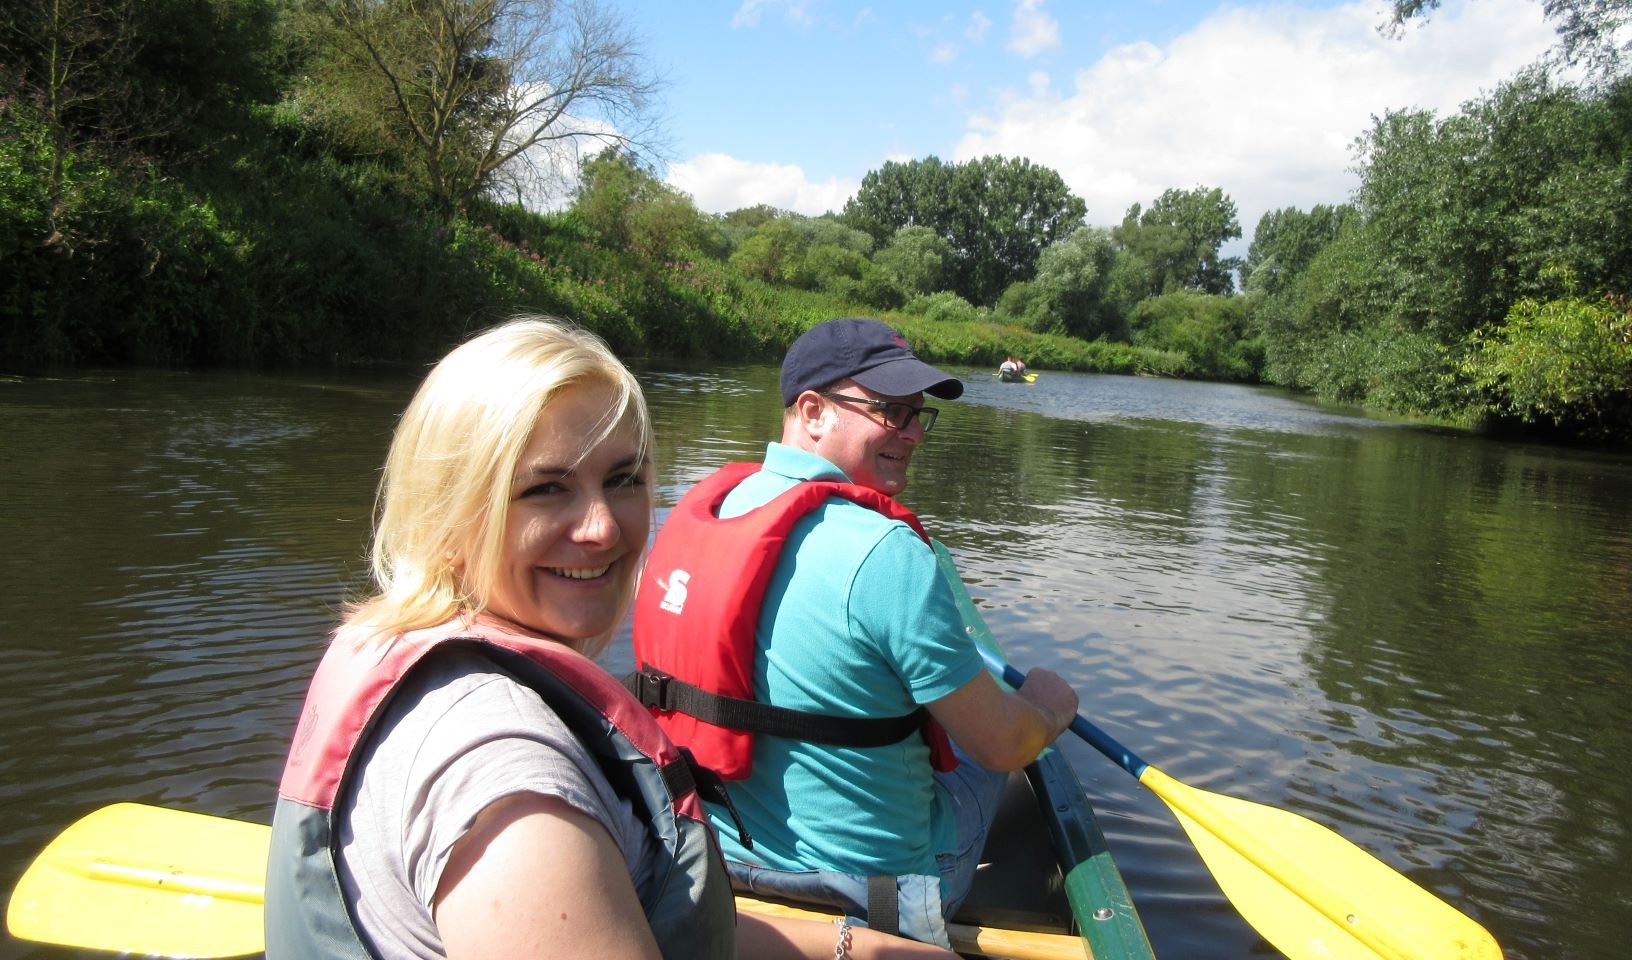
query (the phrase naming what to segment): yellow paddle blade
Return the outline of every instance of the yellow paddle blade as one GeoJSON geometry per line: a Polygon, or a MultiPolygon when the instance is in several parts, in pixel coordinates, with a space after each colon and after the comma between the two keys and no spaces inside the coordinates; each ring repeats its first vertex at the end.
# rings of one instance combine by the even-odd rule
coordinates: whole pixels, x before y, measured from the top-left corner
{"type": "MultiPolygon", "coordinates": [[[[32,863],[14,890],[7,916],[9,932],[21,939],[129,954],[183,958],[229,958],[264,951],[263,900],[270,831],[268,826],[134,803],[120,803],[99,809],[67,828],[32,863]]],[[[1079,937],[953,923],[947,929],[958,950],[1024,960],[1058,960],[1084,957],[1084,941],[1079,937]]],[[[738,896],[738,908],[766,915],[832,919],[811,911],[738,896]]]]}
{"type": "Polygon", "coordinates": [[[118,803],[93,812],[69,827],[44,849],[17,883],[7,911],[7,925],[12,935],[28,940],[116,952],[171,957],[236,957],[264,951],[262,904],[270,831],[267,826],[133,803],[118,803]]]}
{"type": "Polygon", "coordinates": [[[1331,830],[1289,811],[1193,788],[1148,765],[1139,779],[1169,805],[1228,898],[1255,929],[1292,960],[1502,960],[1502,952],[1494,939],[1482,926],[1331,830]]]}

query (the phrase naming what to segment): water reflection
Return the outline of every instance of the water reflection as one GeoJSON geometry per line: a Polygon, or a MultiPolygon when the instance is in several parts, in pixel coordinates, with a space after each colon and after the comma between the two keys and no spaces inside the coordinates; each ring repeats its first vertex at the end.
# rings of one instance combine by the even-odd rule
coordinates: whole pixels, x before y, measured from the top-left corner
{"type": "MultiPolygon", "coordinates": [[[[1093,719],[1176,778],[1286,808],[1327,824],[1481,919],[1515,958],[1616,957],[1632,920],[1632,886],[1623,869],[1632,798],[1621,774],[1631,760],[1632,462],[1623,457],[1503,444],[1313,406],[1269,390],[1047,372],[1032,386],[1000,384],[984,370],[969,372],[965,402],[951,403],[917,458],[905,500],[948,545],[1015,663],[1052,665],[1077,686],[1093,719]]],[[[326,632],[359,573],[375,479],[391,424],[413,385],[407,378],[123,374],[0,382],[6,509],[0,513],[0,623],[12,667],[0,689],[0,799],[9,815],[0,880],[8,890],[30,856],[61,827],[103,802],[141,800],[264,821],[293,717],[326,632]]],[[[1084,779],[1163,957],[1272,955],[1231,910],[1166,807],[1084,744],[1062,745],[1084,779]]],[[[781,428],[774,367],[643,370],[657,426],[660,497],[667,503],[720,462],[756,458],[781,428]]],[[[0,958],[67,954],[3,940],[0,958]]],[[[608,654],[613,670],[628,667],[626,644],[608,654]]]]}

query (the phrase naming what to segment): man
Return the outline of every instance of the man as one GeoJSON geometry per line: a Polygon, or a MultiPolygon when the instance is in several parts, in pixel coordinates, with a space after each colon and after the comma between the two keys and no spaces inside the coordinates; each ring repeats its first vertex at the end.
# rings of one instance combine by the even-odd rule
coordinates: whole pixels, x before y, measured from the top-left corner
{"type": "Polygon", "coordinates": [[[875,927],[946,945],[945,921],[966,896],[1007,772],[1023,767],[1066,728],[1078,709],[1074,691],[1053,672],[1034,669],[1018,692],[1005,691],[984,668],[916,518],[892,500],[905,489],[911,457],[939,414],[923,398],[956,399],[963,383],[918,359],[899,335],[877,319],[843,318],[814,326],[790,347],[780,372],[784,419],[781,442],[770,444],[761,470],[735,464],[701,483],[671,512],[644,571],[636,606],[635,655],[643,670],[642,696],[672,736],[728,781],[733,808],[709,805],[735,883],[756,891],[833,904],[875,927]],[[956,769],[949,760],[943,729],[957,745],[956,769]]]}

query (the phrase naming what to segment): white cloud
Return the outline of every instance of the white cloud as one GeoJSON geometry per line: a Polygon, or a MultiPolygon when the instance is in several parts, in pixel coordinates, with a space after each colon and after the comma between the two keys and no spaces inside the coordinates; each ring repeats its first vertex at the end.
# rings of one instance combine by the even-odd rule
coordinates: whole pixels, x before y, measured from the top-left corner
{"type": "Polygon", "coordinates": [[[1009,48],[1028,59],[1046,50],[1058,47],[1060,43],[1058,23],[1042,9],[1043,0],[1017,0],[1009,48]]]}
{"type": "Polygon", "coordinates": [[[942,64],[950,63],[957,59],[959,51],[957,45],[949,41],[942,41],[935,45],[928,59],[933,63],[942,64]]]}
{"type": "Polygon", "coordinates": [[[722,213],[763,203],[809,215],[840,211],[859,186],[859,182],[832,178],[822,183],[809,183],[802,167],[790,164],[758,163],[741,160],[720,153],[705,153],[669,167],[668,183],[692,196],[695,205],[705,212],[722,213]]]}
{"type": "Polygon", "coordinates": [[[990,110],[969,116],[967,131],[950,154],[958,162],[986,155],[1022,156],[1055,169],[1088,205],[1090,223],[1118,223],[1130,203],[1149,203],[1168,188],[1220,187],[1236,201],[1246,241],[1264,211],[1347,201],[1354,186],[1352,143],[1381,114],[1391,109],[1421,107],[1449,113],[1534,60],[1554,39],[1532,0],[1481,0],[1444,5],[1429,25],[1397,40],[1379,36],[1377,9],[1368,2],[1315,12],[1290,6],[1226,7],[1163,49],[1147,43],[1123,46],[1076,73],[1068,89],[1052,90],[1034,74],[1026,95],[1007,94],[990,110]]]}

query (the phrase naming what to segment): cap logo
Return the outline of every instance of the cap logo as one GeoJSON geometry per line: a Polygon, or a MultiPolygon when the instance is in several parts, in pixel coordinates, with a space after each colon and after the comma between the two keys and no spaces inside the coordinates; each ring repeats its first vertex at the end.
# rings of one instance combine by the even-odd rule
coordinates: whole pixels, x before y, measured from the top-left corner
{"type": "Polygon", "coordinates": [[[904,349],[910,350],[910,348],[903,338],[898,334],[893,334],[891,339],[898,345],[904,349]]]}

